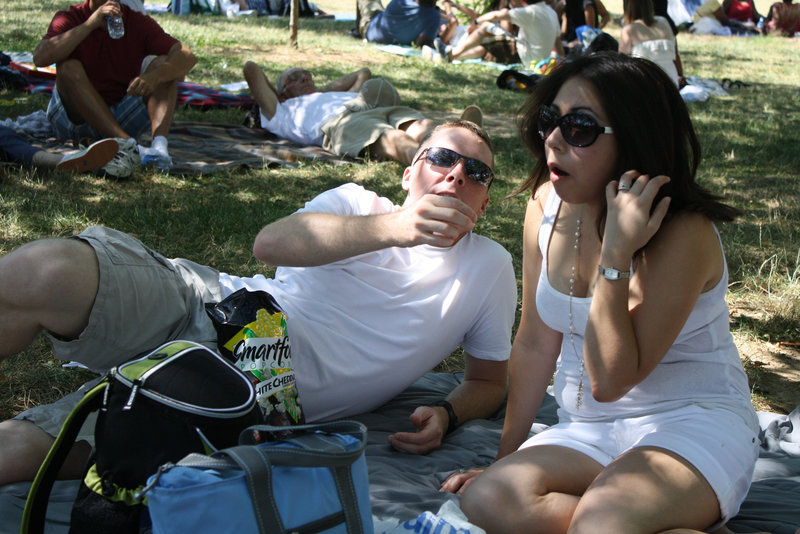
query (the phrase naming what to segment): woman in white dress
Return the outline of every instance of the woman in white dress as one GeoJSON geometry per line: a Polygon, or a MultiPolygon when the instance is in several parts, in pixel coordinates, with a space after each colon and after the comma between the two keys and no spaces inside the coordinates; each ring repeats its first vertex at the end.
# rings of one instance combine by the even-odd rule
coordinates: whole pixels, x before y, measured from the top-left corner
{"type": "Polygon", "coordinates": [[[723,532],[747,494],[758,453],[758,423],[741,360],[732,337],[725,296],[729,274],[716,224],[734,220],[739,212],[696,183],[701,148],[684,101],[661,68],[650,61],[615,53],[596,53],[567,61],[537,83],[533,94],[520,112],[520,136],[532,153],[533,169],[519,191],[530,191],[524,225],[521,316],[511,352],[507,409],[496,461],[481,474],[475,469],[454,473],[442,487],[447,491],[463,491],[460,504],[469,521],[492,534],[630,534],[723,532]],[[558,422],[530,437],[530,431],[550,382],[558,408],[558,422]]]}
{"type": "Polygon", "coordinates": [[[619,52],[629,55],[648,59],[659,65],[669,76],[679,88],[685,85],[675,36],[667,20],[659,16],[655,16],[652,0],[623,0],[623,6],[625,25],[622,29],[619,46],[619,52]]]}

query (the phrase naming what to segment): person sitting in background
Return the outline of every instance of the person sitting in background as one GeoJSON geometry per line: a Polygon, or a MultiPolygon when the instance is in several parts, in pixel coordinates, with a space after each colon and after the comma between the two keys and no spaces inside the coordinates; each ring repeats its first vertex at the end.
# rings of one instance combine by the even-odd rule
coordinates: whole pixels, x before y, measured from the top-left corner
{"type": "Polygon", "coordinates": [[[86,148],[66,155],[45,151],[30,144],[12,128],[0,125],[0,159],[27,166],[39,166],[55,168],[59,170],[78,172],[91,171],[104,166],[118,153],[118,142],[114,139],[103,139],[94,143],[86,148]]]}
{"type": "Polygon", "coordinates": [[[458,46],[465,38],[477,28],[475,21],[481,14],[468,6],[460,4],[451,0],[443,0],[442,20],[438,34],[438,38],[441,42],[454,48],[458,46]],[[470,21],[470,25],[462,25],[453,11],[454,9],[465,15],[470,21]]]}
{"type": "Polygon", "coordinates": [[[448,61],[480,57],[484,57],[499,33],[502,38],[510,37],[516,53],[502,62],[507,63],[521,62],[526,69],[531,69],[540,60],[550,57],[553,50],[560,55],[564,55],[559,36],[559,28],[557,15],[547,0],[538,0],[527,5],[521,0],[509,0],[510,9],[506,7],[483,14],[476,19],[477,29],[471,33],[456,47],[442,47],[437,42],[437,51],[441,58],[448,61]],[[508,28],[512,25],[517,28],[516,34],[511,34],[508,28]]]}
{"type": "Polygon", "coordinates": [[[578,41],[577,29],[583,25],[598,29],[602,29],[607,25],[610,20],[610,14],[602,2],[602,0],[560,0],[556,7],[556,10],[561,20],[561,38],[567,45],[567,47],[572,48],[580,44],[578,41]]]}
{"type": "Polygon", "coordinates": [[[731,23],[739,26],[748,33],[760,33],[756,25],[762,17],[757,10],[753,0],[723,0],[722,7],[728,19],[731,23]]]}
{"type": "Polygon", "coordinates": [[[677,26],[674,21],[671,17],[668,12],[668,0],[653,0],[654,15],[663,17],[669,24],[674,34],[677,35],[678,31],[677,26]]]}
{"type": "Polygon", "coordinates": [[[186,46],[163,30],[154,19],[115,2],[103,0],[87,0],[83,4],[70,6],[68,10],[58,11],[53,18],[47,32],[34,51],[32,60],[38,68],[56,63],[57,68],[56,84],[46,113],[57,138],[75,142],[82,139],[117,138],[120,146],[119,177],[129,176],[136,165],[152,163],[161,170],[170,170],[172,163],[168,151],[166,136],[171,125],[177,97],[177,84],[198,61],[186,46]],[[125,27],[124,34],[116,39],[107,30],[107,18],[121,16],[125,27]],[[146,132],[152,135],[151,147],[140,147],[135,139],[146,132]]]}
{"type": "MultiPolygon", "coordinates": [[[[318,89],[309,70],[295,67],[285,70],[278,78],[276,90],[261,68],[253,62],[247,62],[244,67],[244,76],[260,110],[261,126],[279,137],[301,144],[320,146],[336,154],[357,157],[366,154],[380,159],[395,160],[409,166],[419,144],[433,129],[436,123],[415,109],[399,105],[399,95],[389,82],[381,78],[373,79],[368,68],[363,68],[343,76],[318,89]]],[[[477,107],[469,106],[462,117],[482,125],[482,115],[477,107]]]]}
{"type": "Polygon", "coordinates": [[[711,34],[723,36],[756,34],[760,31],[752,24],[748,25],[727,16],[725,8],[721,5],[718,0],[707,0],[699,6],[692,16],[693,22],[690,32],[698,34],[711,34]]]}
{"type": "Polygon", "coordinates": [[[784,1],[772,4],[766,18],[766,23],[765,27],[766,33],[779,33],[784,36],[791,37],[800,31],[800,4],[793,4],[791,0],[782,0],[784,1]]]}
{"type": "Polygon", "coordinates": [[[654,16],[654,8],[652,0],[623,0],[623,8],[625,24],[621,32],[619,47],[619,52],[636,57],[643,57],[656,63],[666,72],[679,88],[686,84],[682,74],[682,68],[678,53],[676,38],[667,20],[659,16],[654,16]]]}
{"type": "Polygon", "coordinates": [[[438,33],[441,18],[441,14],[436,4],[436,0],[393,0],[384,8],[381,0],[357,0],[356,27],[360,36],[370,42],[404,45],[413,45],[419,47],[432,44],[438,33]]]}
{"type": "MultiPolygon", "coordinates": [[[[483,14],[460,5],[457,9],[469,17],[471,21],[459,38],[452,37],[448,39],[441,35],[433,42],[433,48],[426,46],[422,47],[422,58],[435,62],[452,59],[452,50],[469,48],[469,52],[460,54],[459,59],[474,59],[479,58],[489,61],[507,64],[520,62],[515,43],[518,28],[508,20],[493,22],[477,21],[483,14]]],[[[508,8],[510,0],[495,0],[487,14],[508,8]]]]}

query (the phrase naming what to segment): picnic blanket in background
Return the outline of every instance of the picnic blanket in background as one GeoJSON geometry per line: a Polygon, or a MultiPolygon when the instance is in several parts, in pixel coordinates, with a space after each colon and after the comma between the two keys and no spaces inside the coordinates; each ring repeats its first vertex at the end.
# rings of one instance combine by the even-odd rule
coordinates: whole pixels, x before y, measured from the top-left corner
{"type": "Polygon", "coordinates": [[[187,82],[178,82],[178,106],[189,106],[205,108],[222,107],[230,107],[248,108],[252,106],[254,102],[253,98],[248,94],[234,94],[222,91],[198,84],[187,82]]]}
{"type": "MultiPolygon", "coordinates": [[[[421,57],[421,49],[405,45],[399,45],[389,44],[387,45],[374,45],[378,50],[397,55],[413,57],[421,57]]],[[[523,66],[519,63],[511,64],[505,64],[488,61],[478,58],[473,59],[453,60],[451,64],[476,64],[502,71],[511,68],[520,68],[523,66]]]]}
{"type": "MultiPolygon", "coordinates": [[[[249,128],[238,125],[200,122],[175,122],[168,135],[170,154],[173,160],[172,174],[193,175],[203,175],[243,167],[253,168],[298,166],[300,162],[323,161],[337,164],[354,163],[362,160],[339,156],[318,146],[303,146],[278,138],[269,131],[259,128],[249,128]]],[[[2,125],[12,128],[25,137],[29,143],[41,149],[63,153],[75,150],[71,143],[58,141],[52,137],[52,129],[42,109],[29,115],[0,121],[2,125]]]]}
{"type": "Polygon", "coordinates": [[[168,137],[170,154],[173,160],[172,174],[186,174],[203,175],[244,166],[254,168],[289,166],[297,166],[300,161],[308,162],[316,160],[339,164],[353,163],[360,161],[352,158],[339,156],[320,147],[299,145],[283,139],[279,139],[267,130],[227,124],[196,122],[175,122],[170,130],[168,137]]]}
{"type": "MultiPolygon", "coordinates": [[[[178,82],[178,90],[177,105],[197,107],[204,109],[208,109],[220,107],[229,107],[250,108],[254,102],[253,98],[247,93],[236,94],[190,82],[178,82]]],[[[24,91],[34,94],[42,93],[51,95],[55,82],[56,73],[54,67],[36,68],[32,63],[12,61],[9,66],[22,74],[29,83],[24,91]]]]}

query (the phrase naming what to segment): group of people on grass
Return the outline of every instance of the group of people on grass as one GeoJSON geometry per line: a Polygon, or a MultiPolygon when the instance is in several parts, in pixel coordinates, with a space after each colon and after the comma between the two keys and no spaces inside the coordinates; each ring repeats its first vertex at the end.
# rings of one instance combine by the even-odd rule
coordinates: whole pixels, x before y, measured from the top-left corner
{"type": "Polygon", "coordinates": [[[761,15],[758,11],[753,0],[723,0],[721,4],[718,0],[707,0],[699,5],[692,15],[692,26],[690,31],[723,35],[735,35],[776,34],[793,38],[800,30],[800,4],[793,4],[791,0],[783,0],[772,4],[766,16],[761,15]]]}
{"type": "Polygon", "coordinates": [[[555,53],[564,56],[563,41],[570,47],[578,43],[577,28],[585,25],[600,29],[608,23],[610,16],[600,0],[496,0],[487,13],[479,13],[470,7],[451,0],[443,0],[441,10],[434,1],[393,0],[384,8],[380,0],[357,0],[357,29],[360,36],[371,42],[421,46],[425,55],[435,61],[481,58],[502,63],[523,63],[527,68],[555,53]],[[468,25],[460,25],[456,11],[470,20],[468,25]]]}
{"type": "MultiPolygon", "coordinates": [[[[733,221],[739,212],[696,183],[701,147],[674,80],[653,62],[616,53],[601,53],[568,60],[540,82],[520,113],[520,135],[531,154],[531,174],[516,192],[529,196],[523,231],[521,320],[513,334],[518,288],[510,254],[499,244],[472,231],[487,209],[495,173],[495,150],[477,107],[468,108],[460,119],[436,125],[415,111],[396,105],[396,92],[364,68],[318,89],[309,71],[290,68],[272,85],[258,66],[248,62],[244,73],[260,107],[262,124],[276,124],[290,135],[329,144],[337,150],[375,153],[405,163],[399,185],[408,193],[400,206],[352,182],[322,193],[291,215],[265,224],[254,238],[253,255],[266,265],[278,267],[273,278],[230,275],[182,258],[167,259],[131,236],[105,227],[91,227],[73,238],[36,240],[0,257],[0,359],[23,351],[41,331],[49,336],[55,356],[102,372],[173,339],[190,339],[215,348],[217,335],[204,307],[242,289],[267,291],[285,312],[299,395],[308,422],[345,417],[379,407],[461,347],[465,366],[464,381],[438,403],[421,405],[409,415],[417,430],[389,435],[390,446],[419,455],[441,447],[454,427],[494,413],[507,398],[506,419],[496,460],[489,468],[454,472],[441,489],[461,494],[461,506],[470,521],[490,532],[599,533],[725,531],[748,491],[758,453],[758,423],[738,353],[731,336],[725,296],[729,276],[717,224],[733,221]],[[551,380],[560,422],[529,439],[529,432],[551,380]],[[347,110],[319,125],[291,119],[300,106],[347,110]]],[[[188,48],[122,5],[89,0],[57,15],[35,55],[37,64],[57,62],[59,74],[48,116],[60,116],[65,136],[111,137],[160,163],[169,153],[155,140],[165,135],[175,104],[175,84],[196,62],[188,48]],[[114,43],[104,30],[104,17],[122,12],[127,36],[114,43]],[[138,147],[141,114],[155,139],[151,147],[138,147]],[[97,61],[95,50],[106,50],[110,58],[97,61]]],[[[63,421],[82,394],[80,390],[51,405],[36,407],[0,424],[0,485],[33,478],[63,421]]],[[[91,447],[91,434],[78,440],[60,475],[80,478],[91,447]]]]}
{"type": "MultiPolygon", "coordinates": [[[[187,46],[166,33],[152,18],[122,3],[92,0],[57,13],[33,55],[36,66],[58,65],[58,77],[46,114],[57,138],[88,146],[90,139],[115,138],[119,151],[109,159],[95,148],[74,153],[70,156],[83,159],[79,169],[101,168],[107,176],[125,178],[141,165],[152,165],[165,172],[172,166],[167,137],[174,113],[177,85],[197,61],[187,46]],[[128,29],[124,37],[112,40],[105,29],[107,17],[121,15],[128,29]],[[148,148],[135,140],[149,133],[152,139],[148,148]],[[102,46],[103,54],[93,53],[102,46]]],[[[497,9],[481,14],[452,0],[444,0],[441,11],[434,1],[392,0],[385,9],[379,0],[358,0],[357,29],[368,41],[421,44],[425,57],[449,60],[480,57],[505,62],[520,62],[529,67],[550,56],[562,57],[577,41],[580,28],[603,28],[611,18],[601,0],[544,0],[528,3],[523,0],[498,0],[497,9]],[[472,20],[468,27],[457,24],[456,10],[472,20]]],[[[419,142],[434,125],[419,112],[402,105],[386,80],[371,101],[357,94],[372,74],[364,68],[316,89],[311,73],[299,68],[281,74],[277,90],[255,64],[248,63],[244,70],[249,86],[259,105],[262,125],[282,137],[304,144],[320,145],[340,155],[356,157],[366,154],[407,163],[419,142]],[[280,86],[286,75],[289,89],[280,86]]],[[[676,38],[677,29],[667,13],[666,0],[623,0],[624,24],[619,42],[611,46],[626,54],[647,58],[660,65],[680,88],[685,84],[676,38]]],[[[717,0],[709,0],[694,14],[701,17],[705,10],[721,20],[754,19],[760,17],[751,0],[725,0],[722,6],[711,5],[717,0]]],[[[771,7],[766,28],[779,32],[800,22],[800,11],[789,1],[771,7]]],[[[30,147],[5,149],[8,159],[28,164],[30,147]]],[[[17,147],[25,143],[10,130],[2,135],[17,147]]],[[[364,91],[378,86],[370,82],[364,91]]]]}
{"type": "MultiPolygon", "coordinates": [[[[412,45],[422,48],[423,56],[435,62],[477,58],[504,63],[521,63],[525,69],[532,70],[537,63],[552,56],[563,57],[565,53],[579,53],[588,49],[588,44],[608,23],[611,17],[601,0],[496,0],[488,12],[480,13],[468,6],[459,4],[453,0],[443,0],[441,9],[433,1],[393,0],[384,8],[380,0],[357,0],[357,33],[368,41],[389,44],[412,45]],[[469,20],[469,25],[460,25],[456,12],[469,20]]],[[[720,29],[737,34],[778,33],[791,37],[800,30],[800,7],[787,0],[773,4],[765,18],[759,14],[752,0],[707,0],[698,4],[692,13],[693,31],[705,33],[722,33],[720,29]]],[[[674,35],[679,29],[669,16],[667,0],[652,0],[654,14],[667,20],[674,35]]],[[[663,34],[661,21],[655,26],[649,22],[649,33],[663,34]]],[[[661,56],[667,52],[660,50],[651,54],[661,56]]],[[[639,24],[637,33],[648,32],[639,24]]],[[[645,10],[645,6],[638,6],[637,11],[645,10]]],[[[625,16],[625,24],[632,22],[625,16]]]]}

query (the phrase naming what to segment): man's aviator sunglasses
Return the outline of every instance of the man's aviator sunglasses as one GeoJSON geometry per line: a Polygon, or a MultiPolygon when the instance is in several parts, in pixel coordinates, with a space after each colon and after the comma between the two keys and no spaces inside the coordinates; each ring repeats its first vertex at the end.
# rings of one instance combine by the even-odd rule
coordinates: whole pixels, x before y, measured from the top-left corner
{"type": "Polygon", "coordinates": [[[556,128],[560,128],[563,139],[569,144],[576,147],[586,147],[592,145],[600,134],[613,133],[612,128],[607,126],[599,126],[596,120],[588,114],[579,112],[571,113],[561,116],[551,107],[545,106],[541,108],[537,125],[539,134],[544,141],[556,128]]]}
{"type": "Polygon", "coordinates": [[[493,180],[494,174],[491,168],[485,163],[477,159],[468,157],[458,153],[450,149],[442,147],[429,147],[424,150],[414,162],[415,163],[424,157],[427,162],[434,166],[441,167],[449,169],[455,166],[460,159],[463,159],[465,172],[469,178],[486,187],[489,187],[493,180]]]}

